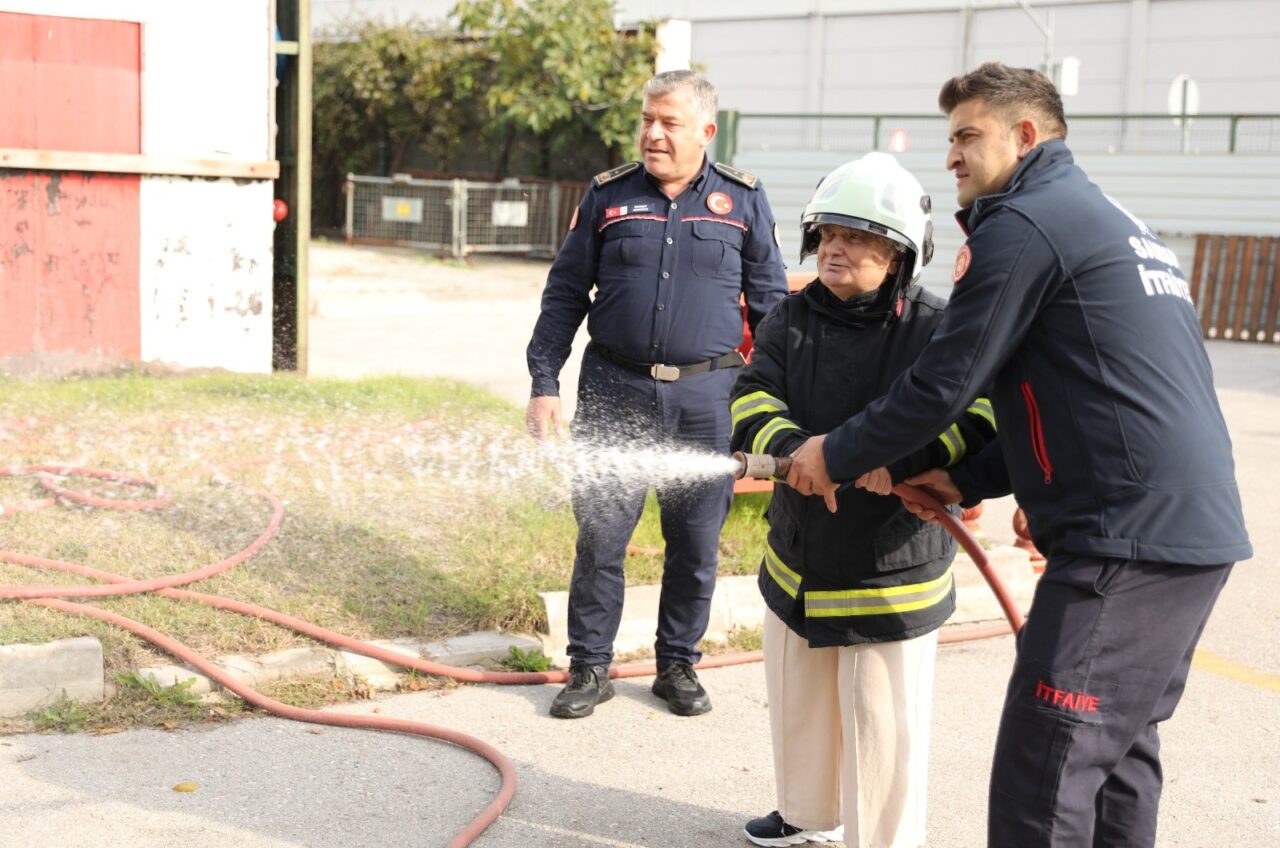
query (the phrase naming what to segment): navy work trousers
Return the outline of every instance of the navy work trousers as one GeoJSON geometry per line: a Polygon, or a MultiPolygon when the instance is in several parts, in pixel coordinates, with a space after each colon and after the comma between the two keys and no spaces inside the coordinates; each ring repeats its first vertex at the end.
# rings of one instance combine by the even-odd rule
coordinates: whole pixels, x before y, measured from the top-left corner
{"type": "Polygon", "coordinates": [[[1018,642],[1017,657],[1007,693],[996,745],[989,795],[988,848],[1151,848],[1155,842],[1157,810],[1162,784],[1157,723],[1171,717],[1183,691],[1195,647],[1232,565],[1206,567],[1142,561],[1060,556],[1049,559],[1018,642]]]}
{"type": "MultiPolygon", "coordinates": [[[[718,369],[665,383],[608,362],[590,345],[583,359],[573,431],[574,441],[583,445],[631,450],[653,447],[693,448],[727,456],[730,432],[729,396],[738,369],[718,369]]],[[[609,665],[622,613],[626,549],[640,517],[651,481],[602,464],[600,469],[582,475],[574,482],[573,507],[579,530],[568,607],[569,656],[574,663],[609,665]]],[[[665,551],[655,650],[660,671],[675,661],[695,663],[702,657],[696,646],[706,631],[715,583],[719,537],[732,499],[732,479],[728,476],[662,483],[656,486],[665,551]]]]}

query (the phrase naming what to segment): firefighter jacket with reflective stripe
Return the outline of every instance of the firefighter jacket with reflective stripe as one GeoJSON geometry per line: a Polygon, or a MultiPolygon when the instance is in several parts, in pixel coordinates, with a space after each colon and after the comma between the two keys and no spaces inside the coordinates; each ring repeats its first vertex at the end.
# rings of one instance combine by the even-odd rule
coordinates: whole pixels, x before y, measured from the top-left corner
{"type": "Polygon", "coordinates": [[[548,275],[539,316],[526,352],[534,397],[559,395],[558,377],[585,316],[590,339],[617,356],[637,363],[685,365],[708,361],[737,349],[743,340],[742,298],[751,328],[787,293],[786,273],[776,239],[774,218],[762,185],[753,175],[704,161],[703,169],[674,201],[638,163],[631,163],[598,176],[582,198],[570,229],[548,275]]]}
{"type": "Polygon", "coordinates": [[[955,468],[952,476],[968,501],[1013,492],[1026,514],[1034,542],[1042,552],[1205,565],[1233,562],[1252,556],[1235,478],[1231,442],[1217,399],[1196,308],[1177,258],[1148,227],[1090,182],[1060,139],[1033,148],[1002,192],[979,198],[957,217],[970,236],[957,258],[953,293],[931,344],[881,399],[827,436],[823,452],[833,481],[849,480],[920,443],[962,411],[979,387],[994,386],[991,397],[1000,426],[999,446],[955,468]]]}
{"type": "MultiPolygon", "coordinates": [[[[925,524],[906,511],[897,497],[883,497],[849,485],[838,494],[838,512],[829,513],[821,496],[803,496],[786,485],[777,485],[768,510],[769,530],[759,584],[767,604],[791,629],[817,647],[909,639],[939,627],[955,609],[951,566],[956,544],[941,526],[925,524]]],[[[731,408],[734,450],[788,456],[809,436],[828,432],[881,394],[916,357],[940,320],[943,302],[915,285],[905,292],[899,317],[887,325],[881,316],[884,311],[877,291],[842,302],[818,281],[784,300],[757,326],[751,360],[736,380],[731,408]]],[[[994,420],[987,400],[978,399],[936,438],[910,455],[888,462],[895,483],[926,468],[951,465],[994,439],[994,420]]]]}

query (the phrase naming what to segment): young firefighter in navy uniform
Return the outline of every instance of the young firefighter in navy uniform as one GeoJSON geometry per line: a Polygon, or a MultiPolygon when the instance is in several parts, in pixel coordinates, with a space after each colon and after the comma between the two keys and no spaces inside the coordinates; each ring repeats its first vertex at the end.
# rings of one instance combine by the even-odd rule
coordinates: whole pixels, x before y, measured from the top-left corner
{"type": "MultiPolygon", "coordinates": [[[[772,214],[763,190],[754,176],[707,160],[704,150],[715,134],[716,92],[707,79],[686,70],[658,74],[645,85],[640,141],[643,163],[634,162],[597,176],[576,210],[569,232],[550,272],[527,355],[533,388],[526,418],[531,434],[540,440],[560,426],[559,374],[584,316],[591,340],[583,355],[573,438],[586,444],[671,444],[725,454],[729,450],[729,391],[743,359],[736,349],[744,337],[740,298],[744,295],[751,327],[788,291],[772,214]]],[[[553,702],[550,714],[568,719],[586,716],[615,693],[607,674],[622,610],[626,547],[642,511],[648,485],[614,478],[575,481],[573,507],[579,530],[569,599],[568,622],[571,680],[553,702]]],[[[652,689],[679,716],[708,712],[712,704],[692,667],[702,656],[696,647],[707,627],[716,574],[718,539],[732,498],[732,480],[723,479],[657,488],[666,549],[655,648],[659,672],[652,689]]]]}
{"type": "MultiPolygon", "coordinates": [[[[834,497],[839,509],[831,513],[821,499],[778,485],[768,510],[769,532],[758,584],[768,605],[763,643],[779,810],[746,824],[746,837],[759,846],[781,846],[842,838],[853,848],[918,848],[924,844],[928,737],[937,630],[956,608],[952,570],[955,542],[940,526],[920,521],[896,500],[850,486],[834,497]]],[[[913,283],[933,252],[928,199],[918,182],[888,154],[872,153],[839,168],[823,180],[803,214],[801,260],[816,252],[818,279],[777,306],[758,326],[751,360],[734,384],[732,448],[786,457],[810,436],[838,425],[884,393],[924,347],[941,318],[944,302],[913,283]]],[[[989,400],[977,399],[960,420],[923,448],[879,471],[872,488],[885,495],[895,481],[932,467],[950,465],[995,438],[989,400]]]]}
{"type": "Polygon", "coordinates": [[[1234,470],[1230,439],[1217,399],[1196,311],[1176,258],[1147,227],[1102,192],[1072,160],[1060,97],[1043,74],[990,63],[944,84],[938,102],[949,118],[952,145],[946,163],[956,176],[960,223],[968,236],[953,273],[955,288],[933,340],[879,402],[800,448],[787,480],[802,491],[826,493],[918,445],[964,407],[973,389],[993,383],[992,401],[1000,428],[999,443],[949,470],[933,470],[911,481],[953,504],[1013,492],[1027,516],[1035,545],[1048,557],[1018,647],[998,734],[990,787],[987,843],[994,848],[1151,848],[1162,781],[1157,724],[1171,717],[1185,684],[1195,645],[1234,562],[1251,556],[1234,470]]]}

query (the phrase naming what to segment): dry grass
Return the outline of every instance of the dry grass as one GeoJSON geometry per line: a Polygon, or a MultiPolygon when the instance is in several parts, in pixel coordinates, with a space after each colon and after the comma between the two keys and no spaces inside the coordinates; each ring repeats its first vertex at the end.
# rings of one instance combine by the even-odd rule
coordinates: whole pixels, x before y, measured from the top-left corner
{"type": "MultiPolygon", "coordinates": [[[[0,516],[0,550],[78,563],[135,579],[184,572],[222,560],[245,547],[265,529],[273,511],[263,492],[284,501],[284,518],[279,534],[242,565],[190,588],[267,606],[359,638],[438,638],[479,629],[534,630],[545,626],[537,592],[567,588],[575,532],[565,479],[532,457],[518,409],[479,390],[446,381],[377,379],[348,382],[231,375],[170,378],[134,374],[78,380],[0,383],[0,440],[10,468],[47,464],[90,467],[156,480],[175,497],[171,508],[144,512],[104,510],[70,505],[0,516]]],[[[165,632],[203,653],[262,653],[306,641],[288,630],[230,613],[153,595],[93,601],[165,632]]],[[[19,602],[0,602],[0,644],[36,643],[79,634],[103,640],[111,673],[158,661],[149,647],[112,627],[19,602]]],[[[738,498],[722,543],[723,573],[755,572],[763,532],[762,497],[738,498]]],[[[105,498],[152,498],[151,488],[70,475],[60,484],[105,498]]],[[[0,504],[9,507],[49,496],[35,476],[0,477],[0,504]]],[[[0,563],[0,583],[91,583],[83,578],[0,563]]],[[[661,556],[637,556],[627,563],[631,583],[652,582],[660,576],[661,556]]],[[[661,546],[656,516],[650,507],[634,540],[641,546],[661,546]]]]}

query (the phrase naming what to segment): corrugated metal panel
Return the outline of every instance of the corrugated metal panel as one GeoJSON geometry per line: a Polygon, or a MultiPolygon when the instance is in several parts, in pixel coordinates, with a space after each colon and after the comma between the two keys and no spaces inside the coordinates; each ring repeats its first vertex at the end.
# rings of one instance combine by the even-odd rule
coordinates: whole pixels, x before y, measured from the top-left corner
{"type": "MultiPolygon", "coordinates": [[[[1280,236],[1280,157],[1093,155],[1076,157],[1096,184],[1162,235],[1188,268],[1195,244],[1190,237],[1198,233],[1280,236]]],[[[801,214],[818,181],[837,166],[857,156],[797,150],[760,152],[738,156],[734,164],[761,177],[780,226],[784,258],[789,266],[813,269],[812,258],[803,267],[796,264],[800,244],[799,223],[801,214]]],[[[953,217],[956,210],[953,179],[937,154],[903,154],[897,158],[918,178],[933,198],[936,248],[935,260],[924,270],[923,282],[929,289],[946,296],[955,254],[965,239],[953,217]]]]}
{"type": "Polygon", "coordinates": [[[32,93],[35,89],[35,25],[38,16],[0,13],[0,147],[33,148],[36,144],[36,122],[32,93]]]}
{"type": "Polygon", "coordinates": [[[54,150],[80,150],[107,153],[137,153],[141,152],[139,74],[141,61],[139,24],[130,22],[51,17],[41,17],[35,23],[35,83],[33,100],[37,112],[35,148],[54,150]]]}
{"type": "Polygon", "coordinates": [[[0,147],[121,153],[140,153],[139,25],[135,23],[0,13],[0,147]]]}
{"type": "Polygon", "coordinates": [[[138,291],[138,176],[16,172],[0,170],[0,215],[5,225],[0,231],[0,305],[5,319],[0,323],[0,355],[73,352],[136,359],[140,353],[138,291]]]}

